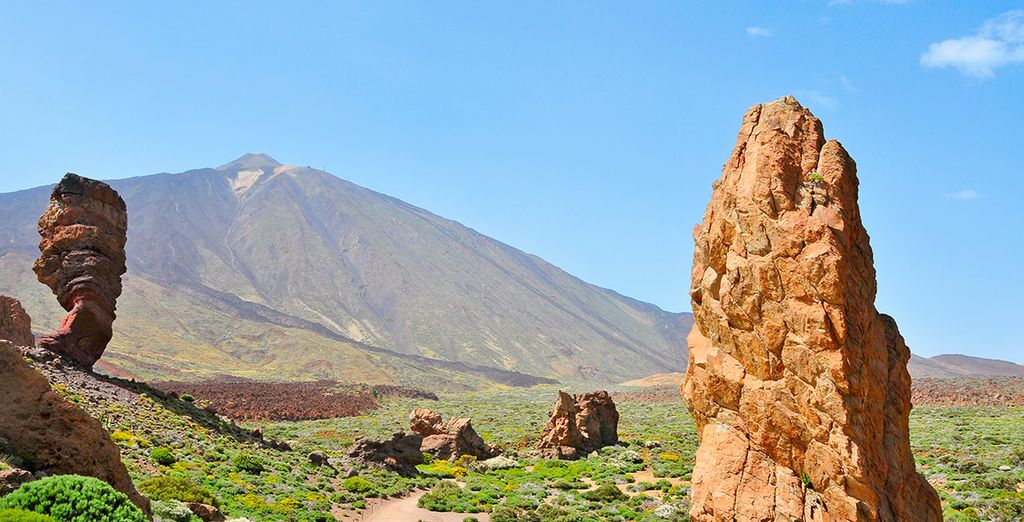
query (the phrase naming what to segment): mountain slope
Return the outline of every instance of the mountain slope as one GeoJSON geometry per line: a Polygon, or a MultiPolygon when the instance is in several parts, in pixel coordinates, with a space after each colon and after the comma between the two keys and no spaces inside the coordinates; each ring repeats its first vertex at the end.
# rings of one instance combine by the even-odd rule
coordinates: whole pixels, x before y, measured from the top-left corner
{"type": "Polygon", "coordinates": [[[925,359],[928,363],[927,367],[938,374],[929,376],[1024,376],[1024,366],[1007,361],[983,358],[957,354],[944,354],[925,359]]]}
{"type": "MultiPolygon", "coordinates": [[[[690,314],[673,314],[584,282],[538,258],[423,210],[314,169],[285,166],[264,155],[249,154],[222,167],[112,181],[129,207],[128,277],[115,328],[117,333],[105,359],[130,372],[156,376],[178,359],[196,360],[195,374],[232,373],[295,377],[311,372],[325,378],[408,381],[421,364],[448,361],[515,371],[543,377],[616,381],[685,368],[685,338],[691,323],[690,314]],[[375,359],[404,360],[389,366],[375,359]]],[[[0,291],[22,297],[39,332],[54,326],[62,314],[46,288],[34,281],[30,268],[38,240],[34,224],[48,197],[48,187],[0,195],[0,291]]]]}

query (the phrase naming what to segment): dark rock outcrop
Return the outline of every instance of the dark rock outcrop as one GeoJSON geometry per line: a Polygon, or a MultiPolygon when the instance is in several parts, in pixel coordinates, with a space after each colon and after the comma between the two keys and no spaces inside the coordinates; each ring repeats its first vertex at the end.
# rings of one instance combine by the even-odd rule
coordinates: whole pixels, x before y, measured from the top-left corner
{"type": "Polygon", "coordinates": [[[31,473],[23,469],[17,468],[0,470],[0,497],[16,490],[23,484],[35,480],[35,476],[31,473]]]}
{"type": "Polygon", "coordinates": [[[826,141],[820,121],[791,97],[750,108],[745,115],[735,148],[714,188],[703,222],[696,228],[691,297],[696,323],[689,337],[689,364],[682,391],[696,422],[700,442],[692,478],[692,519],[696,521],[741,520],[869,521],[941,521],[940,501],[931,486],[917,473],[909,444],[910,379],[906,368],[910,353],[893,320],[875,310],[876,281],[869,238],[860,219],[856,165],[837,140],[826,141]]]}
{"type": "Polygon", "coordinates": [[[10,342],[0,341],[0,413],[0,436],[8,441],[7,446],[31,464],[31,471],[48,475],[73,474],[96,477],[129,496],[133,502],[145,511],[149,512],[149,501],[136,490],[120,458],[120,451],[97,420],[63,399],[52,389],[47,379],[24,360],[21,352],[10,342]]]}
{"type": "Polygon", "coordinates": [[[348,460],[364,465],[380,467],[408,476],[417,474],[416,465],[424,463],[420,448],[424,438],[416,433],[395,432],[389,440],[376,440],[365,438],[357,438],[354,443],[348,455],[348,460]]]}
{"type": "Polygon", "coordinates": [[[573,395],[559,391],[558,398],[549,413],[550,418],[541,435],[538,444],[545,455],[563,459],[573,459],[603,447],[618,444],[617,427],[619,416],[611,396],[605,390],[573,395]]]}
{"type": "Polygon", "coordinates": [[[0,295],[0,340],[7,340],[17,346],[34,346],[34,340],[31,329],[31,320],[19,301],[12,297],[0,295]]]}
{"type": "Polygon", "coordinates": [[[423,436],[421,451],[430,454],[438,459],[453,460],[463,455],[470,455],[482,460],[491,458],[499,455],[500,451],[485,442],[473,428],[469,418],[450,419],[447,423],[442,423],[442,417],[437,413],[428,409],[417,409],[410,413],[410,423],[412,431],[423,436]]]}
{"type": "Polygon", "coordinates": [[[104,183],[68,173],[53,189],[49,205],[39,220],[38,229],[42,238],[39,247],[42,254],[33,267],[39,280],[51,288],[61,305],[68,313],[57,330],[40,338],[40,346],[69,357],[88,369],[99,359],[112,336],[112,324],[115,318],[115,304],[122,291],[121,277],[125,272],[125,248],[127,228],[127,213],[125,204],[117,192],[104,183]]]}

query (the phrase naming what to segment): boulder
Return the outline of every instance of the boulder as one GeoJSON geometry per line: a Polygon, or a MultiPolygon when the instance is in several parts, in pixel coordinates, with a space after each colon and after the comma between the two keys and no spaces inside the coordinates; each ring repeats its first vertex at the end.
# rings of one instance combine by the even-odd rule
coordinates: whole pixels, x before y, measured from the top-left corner
{"type": "Polygon", "coordinates": [[[27,363],[18,349],[8,341],[0,341],[0,397],[4,398],[0,403],[0,436],[8,441],[7,447],[31,464],[31,471],[48,475],[75,474],[95,477],[106,482],[129,497],[133,502],[148,513],[149,501],[136,490],[120,457],[120,451],[98,421],[65,400],[52,389],[46,378],[27,363]]]}
{"type": "Polygon", "coordinates": [[[34,346],[34,339],[31,328],[31,320],[19,301],[12,297],[0,295],[0,340],[7,340],[17,346],[34,346]]]}
{"type": "Polygon", "coordinates": [[[38,228],[41,237],[40,248],[41,254],[33,267],[39,280],[51,288],[61,305],[68,313],[57,330],[40,338],[40,346],[69,357],[88,370],[100,358],[112,336],[112,324],[115,318],[115,304],[122,291],[121,277],[125,272],[125,249],[127,225],[126,205],[117,192],[104,183],[68,173],[53,189],[49,204],[40,218],[38,228]]]}
{"type": "Polygon", "coordinates": [[[17,490],[23,484],[35,480],[35,476],[30,472],[23,469],[15,468],[0,470],[0,497],[17,490]]]}
{"type": "Polygon", "coordinates": [[[328,465],[329,459],[327,455],[322,451],[314,451],[309,454],[307,458],[308,458],[309,462],[315,466],[321,466],[328,465]]]}
{"type": "Polygon", "coordinates": [[[452,419],[443,424],[441,415],[428,409],[416,409],[410,415],[410,425],[413,432],[423,436],[421,451],[429,454],[436,458],[446,460],[454,460],[463,455],[469,455],[481,460],[492,458],[500,454],[499,450],[485,442],[473,428],[469,418],[452,419]]]}
{"type": "Polygon", "coordinates": [[[544,457],[571,460],[606,446],[618,444],[617,425],[619,416],[613,400],[606,390],[572,395],[559,390],[555,404],[549,412],[550,418],[539,438],[538,445],[544,457]]]}
{"type": "Polygon", "coordinates": [[[423,439],[421,435],[417,433],[395,432],[389,440],[377,440],[360,437],[356,439],[348,455],[348,459],[364,465],[379,467],[393,471],[408,476],[417,474],[416,465],[424,463],[423,455],[420,450],[423,439]]]}
{"type": "Polygon", "coordinates": [[[790,96],[773,102],[752,107],[743,119],[736,146],[716,183],[702,223],[694,229],[695,248],[690,295],[696,323],[688,338],[690,360],[681,392],[696,422],[700,443],[692,476],[692,519],[696,521],[739,520],[871,521],[941,521],[940,501],[932,487],[916,472],[909,443],[910,379],[906,367],[910,353],[893,320],[874,309],[876,286],[871,247],[859,213],[856,165],[837,140],[825,140],[821,122],[790,96]]]}
{"type": "Polygon", "coordinates": [[[217,507],[210,505],[194,502],[190,502],[185,504],[194,515],[205,522],[223,522],[226,520],[225,516],[221,513],[217,507]]]}

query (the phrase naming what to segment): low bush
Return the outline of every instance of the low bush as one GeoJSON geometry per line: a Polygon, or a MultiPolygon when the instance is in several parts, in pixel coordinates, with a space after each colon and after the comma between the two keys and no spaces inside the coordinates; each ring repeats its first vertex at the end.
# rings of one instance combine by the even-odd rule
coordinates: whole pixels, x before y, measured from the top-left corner
{"type": "Polygon", "coordinates": [[[259,474],[263,472],[265,468],[263,461],[258,457],[248,453],[239,453],[232,458],[232,462],[238,470],[248,472],[254,474],[259,474]]]}
{"type": "Polygon", "coordinates": [[[162,476],[144,480],[138,483],[138,490],[153,500],[189,502],[194,502],[217,506],[219,502],[211,492],[204,487],[185,478],[174,476],[162,476]]]}
{"type": "Polygon", "coordinates": [[[0,509],[0,522],[57,522],[52,517],[34,512],[17,509],[0,509]]]}
{"type": "Polygon", "coordinates": [[[595,489],[585,492],[581,495],[588,500],[598,502],[609,502],[626,498],[626,495],[619,490],[614,484],[604,484],[595,489]]]}
{"type": "Polygon", "coordinates": [[[355,493],[364,493],[370,491],[374,486],[367,480],[361,477],[356,476],[345,479],[343,483],[346,490],[355,493]]]}
{"type": "Polygon", "coordinates": [[[195,522],[199,520],[184,502],[173,500],[168,500],[164,501],[158,500],[154,500],[151,504],[151,508],[155,519],[159,521],[176,522],[195,522]]]}
{"type": "Polygon", "coordinates": [[[169,449],[164,447],[156,447],[150,453],[151,459],[156,463],[162,466],[170,466],[177,462],[177,459],[169,449]]]}
{"type": "Polygon", "coordinates": [[[0,499],[0,509],[20,509],[48,515],[60,522],[146,522],[147,518],[139,508],[134,505],[126,495],[115,490],[111,486],[96,478],[73,475],[62,475],[49,477],[22,485],[19,489],[0,499]]]}

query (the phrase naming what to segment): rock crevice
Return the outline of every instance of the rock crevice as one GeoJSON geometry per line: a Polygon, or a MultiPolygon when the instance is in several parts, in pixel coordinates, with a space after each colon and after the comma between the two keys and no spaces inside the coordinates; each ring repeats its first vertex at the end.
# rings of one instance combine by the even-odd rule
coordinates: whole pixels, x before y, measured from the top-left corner
{"type": "Polygon", "coordinates": [[[909,352],[892,319],[878,313],[874,306],[876,287],[871,248],[858,211],[856,165],[838,141],[825,139],[821,122],[791,96],[747,110],[734,150],[716,183],[702,223],[694,229],[695,249],[690,294],[696,322],[688,339],[690,358],[682,393],[695,419],[701,441],[693,474],[693,520],[871,520],[926,521],[941,520],[939,501],[932,487],[916,473],[909,445],[910,380],[906,368],[909,352]]]}

